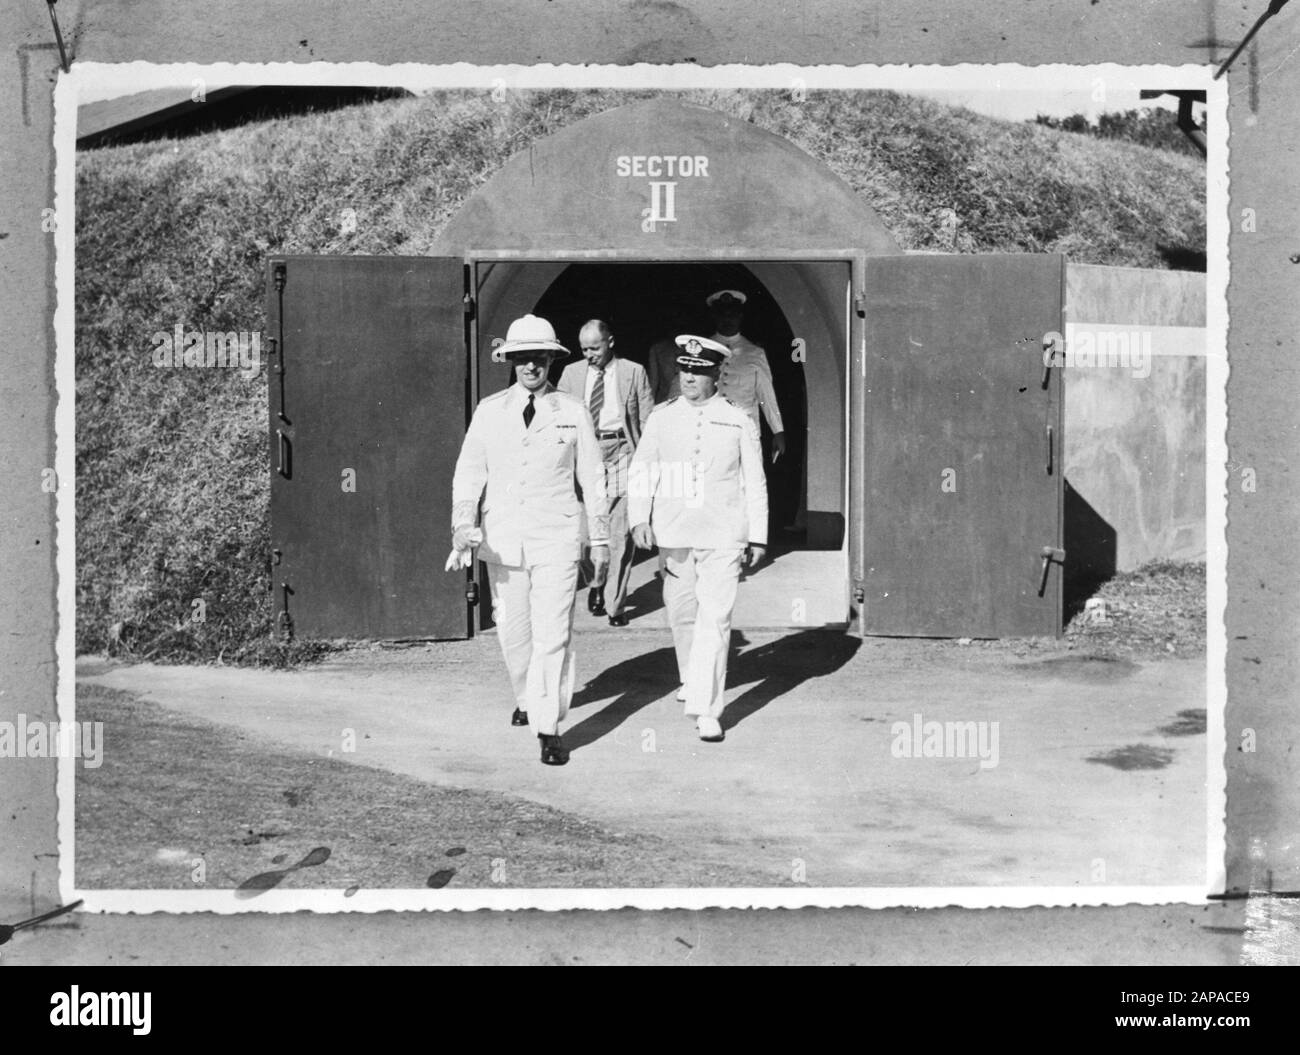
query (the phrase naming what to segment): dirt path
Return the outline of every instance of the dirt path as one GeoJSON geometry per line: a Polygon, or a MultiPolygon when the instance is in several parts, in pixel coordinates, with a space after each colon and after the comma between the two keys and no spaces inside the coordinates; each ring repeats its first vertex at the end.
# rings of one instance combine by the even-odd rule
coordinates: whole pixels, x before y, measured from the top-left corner
{"type": "Polygon", "coordinates": [[[1089,659],[1062,647],[964,647],[952,642],[857,640],[832,631],[745,634],[731,662],[725,744],[701,744],[675,700],[668,636],[660,630],[579,634],[579,692],[564,731],[574,757],[567,768],[542,767],[529,732],[509,727],[510,700],[496,640],[487,634],[465,642],[350,650],[314,668],[284,672],[215,667],[116,666],[92,659],[79,662],[79,677],[305,749],[441,784],[509,792],[629,830],[650,832],[788,882],[793,875],[814,886],[1205,886],[1205,661],[1172,658],[1149,662],[1089,659]],[[968,723],[985,739],[955,740],[943,758],[925,756],[928,723],[968,723]],[[919,725],[923,736],[909,756],[901,733],[919,725]],[[356,750],[344,753],[346,730],[354,730],[356,750]]]}

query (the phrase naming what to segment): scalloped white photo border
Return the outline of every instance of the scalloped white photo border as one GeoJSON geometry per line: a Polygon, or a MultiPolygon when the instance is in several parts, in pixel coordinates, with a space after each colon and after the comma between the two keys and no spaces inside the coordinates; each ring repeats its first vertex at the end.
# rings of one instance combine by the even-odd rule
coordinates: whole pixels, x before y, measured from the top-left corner
{"type": "Polygon", "coordinates": [[[83,890],[75,888],[74,759],[58,759],[59,891],[64,904],[84,898],[83,912],[243,913],[504,910],[863,907],[969,908],[1199,903],[1224,892],[1226,831],[1226,648],[1227,402],[1228,166],[1227,81],[1213,79],[1209,66],[964,64],[954,66],[640,65],[444,65],[348,63],[178,64],[78,62],[70,73],[60,73],[54,91],[56,347],[57,601],[57,712],[60,722],[75,721],[75,540],[74,197],[78,106],[90,101],[159,88],[191,90],[196,80],[218,86],[280,84],[455,89],[621,88],[626,89],[763,89],[945,91],[1003,90],[1043,93],[1087,92],[1100,77],[1108,92],[1154,86],[1207,91],[1206,543],[1207,549],[1206,733],[1206,828],[1203,886],[785,888],[370,890],[272,890],[244,900],[233,890],[83,890]]]}

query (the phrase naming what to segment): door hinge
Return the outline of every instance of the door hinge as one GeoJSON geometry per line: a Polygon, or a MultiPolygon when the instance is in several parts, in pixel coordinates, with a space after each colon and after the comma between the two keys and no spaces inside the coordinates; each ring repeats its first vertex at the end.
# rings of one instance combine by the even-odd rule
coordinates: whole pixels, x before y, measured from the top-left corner
{"type": "Polygon", "coordinates": [[[854,306],[855,312],[858,318],[866,318],[866,302],[865,293],[860,292],[855,295],[854,302],[854,306]]]}
{"type": "Polygon", "coordinates": [[[475,299],[471,293],[465,293],[463,297],[463,306],[464,314],[466,319],[473,319],[475,316],[475,299]]]}

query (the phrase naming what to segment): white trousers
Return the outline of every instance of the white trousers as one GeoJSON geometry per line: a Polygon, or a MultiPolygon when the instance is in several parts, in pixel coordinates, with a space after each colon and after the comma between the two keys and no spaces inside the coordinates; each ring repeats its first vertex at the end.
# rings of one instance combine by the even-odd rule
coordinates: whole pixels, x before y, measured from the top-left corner
{"type": "Polygon", "coordinates": [[[572,618],[578,568],[577,562],[542,564],[526,567],[488,564],[494,620],[517,706],[528,713],[531,729],[538,734],[555,734],[568,711],[575,679],[574,653],[571,647],[572,618]]]}
{"type": "Polygon", "coordinates": [[[685,689],[685,714],[719,719],[725,706],[725,689],[731,622],[737,592],[743,549],[716,549],[660,548],[664,561],[663,600],[674,643],[681,682],[685,689]]]}

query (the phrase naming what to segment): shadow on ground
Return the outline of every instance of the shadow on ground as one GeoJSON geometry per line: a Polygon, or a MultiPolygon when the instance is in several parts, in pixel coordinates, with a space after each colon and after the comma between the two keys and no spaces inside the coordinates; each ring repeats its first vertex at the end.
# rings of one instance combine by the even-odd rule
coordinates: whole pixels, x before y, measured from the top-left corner
{"type": "MultiPolygon", "coordinates": [[[[744,652],[728,666],[728,685],[756,683],[727,706],[720,720],[724,730],[733,728],[777,698],[791,691],[809,679],[829,675],[848,663],[861,645],[861,640],[840,630],[819,628],[795,632],[744,652]]],[[[743,642],[743,634],[733,634],[733,649],[738,636],[743,642]]]]}
{"type": "MultiPolygon", "coordinates": [[[[831,674],[849,662],[861,644],[860,640],[839,630],[818,628],[795,632],[737,654],[749,641],[741,631],[733,631],[728,669],[728,687],[755,683],[727,706],[721,720],[724,729],[733,728],[777,698],[793,690],[807,680],[831,674]]],[[[574,709],[614,695],[611,702],[564,733],[565,744],[572,752],[587,746],[612,731],[644,707],[677,689],[676,662],[673,648],[662,648],[637,656],[602,671],[571,701],[574,709]]]]}
{"type": "Polygon", "coordinates": [[[572,698],[571,707],[575,709],[613,695],[614,699],[603,708],[564,732],[564,744],[573,752],[596,741],[619,726],[638,711],[677,688],[675,653],[669,646],[641,654],[603,670],[572,698]]]}

